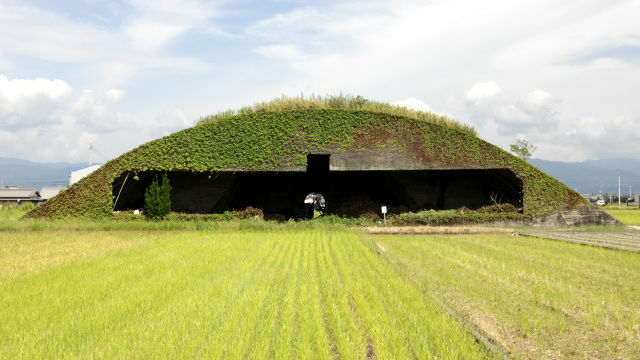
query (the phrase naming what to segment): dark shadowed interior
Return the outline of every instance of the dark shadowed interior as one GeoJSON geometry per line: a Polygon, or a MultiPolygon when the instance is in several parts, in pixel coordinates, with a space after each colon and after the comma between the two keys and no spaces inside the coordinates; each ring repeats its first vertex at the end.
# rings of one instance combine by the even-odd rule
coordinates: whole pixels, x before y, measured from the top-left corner
{"type": "MultiPolygon", "coordinates": [[[[266,216],[270,215],[282,218],[305,218],[304,198],[313,191],[322,194],[326,201],[326,213],[347,216],[357,216],[372,211],[379,212],[380,206],[386,205],[391,213],[432,209],[456,209],[463,206],[472,209],[495,203],[510,203],[520,208],[522,204],[522,183],[509,169],[414,170],[329,171],[329,156],[320,154],[316,159],[310,159],[307,172],[226,172],[200,173],[184,171],[172,171],[168,173],[172,188],[172,211],[192,213],[221,213],[228,210],[240,210],[250,206],[262,209],[266,216]]],[[[162,172],[148,171],[138,173],[138,180],[133,180],[133,175],[129,176],[123,186],[126,174],[121,175],[113,184],[113,194],[117,199],[115,210],[139,209],[144,207],[144,191],[155,177],[161,178],[162,172]]]]}

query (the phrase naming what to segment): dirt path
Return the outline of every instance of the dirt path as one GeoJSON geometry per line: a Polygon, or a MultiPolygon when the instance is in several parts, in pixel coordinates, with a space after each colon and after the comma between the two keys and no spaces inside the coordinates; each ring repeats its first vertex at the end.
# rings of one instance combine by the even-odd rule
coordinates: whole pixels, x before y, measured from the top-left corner
{"type": "Polygon", "coordinates": [[[364,232],[372,234],[463,234],[486,233],[513,233],[514,229],[498,227],[466,226],[399,226],[379,227],[375,227],[365,227],[364,232]]]}

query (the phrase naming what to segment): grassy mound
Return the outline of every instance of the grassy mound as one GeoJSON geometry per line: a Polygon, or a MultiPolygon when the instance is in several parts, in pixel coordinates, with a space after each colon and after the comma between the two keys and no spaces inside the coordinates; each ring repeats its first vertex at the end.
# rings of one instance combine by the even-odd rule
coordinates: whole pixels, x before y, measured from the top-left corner
{"type": "Polygon", "coordinates": [[[136,173],[149,170],[164,171],[180,170],[207,173],[215,176],[216,171],[247,171],[299,169],[306,166],[306,154],[312,152],[338,152],[392,148],[400,151],[406,156],[421,162],[428,168],[461,168],[465,169],[510,168],[523,182],[524,215],[535,216],[566,208],[571,208],[584,201],[581,196],[561,183],[522,160],[491,144],[476,137],[473,132],[432,121],[436,115],[430,120],[365,110],[321,109],[262,111],[255,107],[255,111],[231,116],[205,119],[199,125],[144,144],[105,164],[99,169],[27,215],[31,217],[67,217],[80,216],[95,217],[112,216],[113,199],[112,182],[121,175],[129,172],[134,180],[136,173]]]}
{"type": "Polygon", "coordinates": [[[196,125],[206,124],[224,118],[232,116],[277,111],[306,110],[331,109],[350,110],[362,110],[389,114],[419,120],[423,120],[447,127],[453,128],[471,135],[476,136],[475,128],[444,116],[435,114],[431,112],[417,110],[391,104],[369,100],[359,96],[342,95],[321,97],[312,95],[311,97],[283,97],[264,102],[257,103],[252,106],[243,107],[236,110],[229,110],[201,118],[196,125]]]}

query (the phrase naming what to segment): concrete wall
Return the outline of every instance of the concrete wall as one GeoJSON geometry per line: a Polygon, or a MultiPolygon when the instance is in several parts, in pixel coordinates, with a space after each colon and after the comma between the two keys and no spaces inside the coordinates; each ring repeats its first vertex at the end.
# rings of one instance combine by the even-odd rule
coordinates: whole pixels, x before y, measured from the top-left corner
{"type": "Polygon", "coordinates": [[[601,226],[623,226],[625,225],[595,205],[589,203],[578,206],[574,209],[555,212],[555,213],[530,219],[519,221],[505,220],[507,221],[498,221],[486,224],[486,226],[521,226],[544,227],[574,227],[598,225],[601,226]]]}
{"type": "Polygon", "coordinates": [[[368,151],[350,152],[331,154],[330,159],[330,171],[360,171],[383,170],[419,170],[426,169],[422,163],[414,159],[407,158],[398,151],[376,151],[366,150],[368,151]]]}

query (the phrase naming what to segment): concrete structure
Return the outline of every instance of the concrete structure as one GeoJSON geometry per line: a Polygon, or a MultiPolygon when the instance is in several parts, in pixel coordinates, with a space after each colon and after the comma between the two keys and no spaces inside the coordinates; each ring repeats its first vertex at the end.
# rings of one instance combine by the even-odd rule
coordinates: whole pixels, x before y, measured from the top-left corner
{"type": "MultiPolygon", "coordinates": [[[[425,209],[456,209],[461,207],[476,208],[490,204],[493,198],[500,203],[510,203],[517,208],[523,207],[522,181],[509,169],[432,169],[397,152],[358,151],[334,154],[328,153],[307,154],[307,166],[282,171],[238,172],[218,172],[212,179],[209,174],[184,171],[172,171],[168,173],[172,187],[172,211],[199,213],[219,213],[231,209],[243,209],[249,206],[260,208],[267,214],[276,214],[285,218],[300,217],[304,210],[303,200],[310,191],[320,193],[326,200],[326,212],[346,216],[359,216],[371,211],[378,212],[380,203],[386,205],[396,212],[417,211],[425,209]]],[[[125,183],[122,176],[114,182],[113,190],[114,198],[120,194],[114,210],[140,209],[144,203],[144,191],[155,177],[161,177],[161,172],[149,171],[138,173],[138,181],[129,180],[125,183]]]]}
{"type": "Polygon", "coordinates": [[[221,118],[144,144],[111,161],[78,183],[30,213],[32,217],[109,216],[115,211],[139,209],[144,206],[144,193],[153,180],[167,174],[171,183],[172,211],[191,213],[220,213],[252,207],[262,209],[266,218],[283,219],[305,218],[304,198],[310,193],[318,193],[326,200],[326,214],[353,217],[380,212],[381,205],[387,207],[389,215],[426,210],[475,209],[509,204],[509,212],[522,212],[524,218],[548,218],[565,211],[578,209],[584,204],[592,208],[563,216],[565,223],[584,224],[615,220],[563,184],[524,161],[478,138],[471,132],[440,119],[421,120],[375,111],[329,109],[318,109],[264,112],[221,118]]]}
{"type": "Polygon", "coordinates": [[[497,221],[485,224],[487,226],[503,226],[549,227],[572,227],[592,225],[609,226],[621,226],[625,225],[602,210],[597,208],[590,204],[584,204],[570,210],[562,210],[556,213],[529,219],[519,220],[511,220],[497,221]]]}
{"type": "Polygon", "coordinates": [[[95,164],[84,168],[73,171],[71,173],[69,177],[69,187],[83,178],[89,175],[100,167],[103,164],[95,164]]]}

